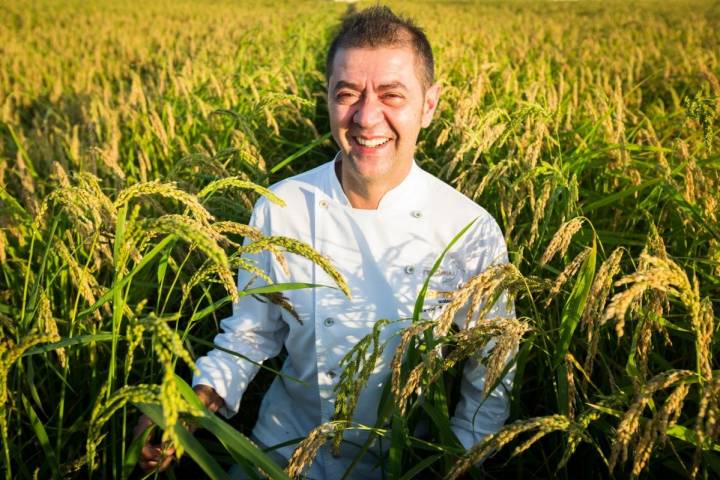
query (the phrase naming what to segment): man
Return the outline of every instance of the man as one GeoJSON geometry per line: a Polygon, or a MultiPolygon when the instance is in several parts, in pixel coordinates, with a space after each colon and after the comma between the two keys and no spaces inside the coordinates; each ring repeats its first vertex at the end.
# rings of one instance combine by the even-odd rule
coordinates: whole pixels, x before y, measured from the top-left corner
{"type": "MultiPolygon", "coordinates": [[[[419,131],[430,124],[441,93],[434,79],[432,50],[423,32],[409,21],[398,18],[387,7],[374,7],[346,18],[327,55],[328,101],[332,134],[340,150],[333,161],[272,186],[272,190],[288,203],[281,208],[262,199],[257,203],[250,223],[269,235],[282,235],[303,240],[328,257],[350,285],[351,299],[335,288],[317,288],[287,292],[300,320],[278,307],[246,296],[234,306],[233,315],[220,323],[223,330],[215,339],[216,345],[239,353],[259,363],[278,354],[284,345],[288,353],[282,372],[288,377],[277,377],[263,400],[253,435],[257,442],[270,447],[308,434],[314,427],[332,419],[340,359],[382,319],[411,319],[416,296],[436,258],[464,226],[476,219],[472,227],[448,255],[429,285],[435,291],[451,291],[492,264],[508,261],[505,245],[497,224],[484,209],[418,167],[413,158],[419,131]]],[[[472,359],[465,366],[460,400],[450,424],[466,449],[501,427],[508,415],[507,397],[512,383],[512,373],[483,401],[484,368],[472,359]]],[[[259,367],[218,349],[197,360],[198,372],[192,383],[206,405],[228,416],[237,413],[243,393],[259,367]]],[[[398,340],[397,331],[409,325],[409,321],[389,323],[382,331],[381,340],[389,343],[359,400],[353,420],[359,424],[374,426],[378,401],[390,371],[388,366],[398,340]]],[[[332,286],[331,278],[309,260],[288,254],[288,273],[267,253],[252,257],[275,282],[306,282],[332,286]]],[[[307,475],[311,478],[340,478],[366,438],[362,431],[347,431],[339,455],[322,449],[307,475]]],[[[370,453],[352,470],[355,478],[378,478],[381,474],[370,453]]],[[[164,466],[155,447],[147,445],[140,465],[149,469],[164,466]]],[[[492,316],[514,315],[504,296],[494,305],[492,316]]],[[[429,296],[425,306],[426,316],[434,317],[443,305],[429,296]]],[[[238,278],[239,289],[259,282],[242,270],[238,278]]],[[[293,446],[276,449],[281,461],[288,462],[293,446]]]]}

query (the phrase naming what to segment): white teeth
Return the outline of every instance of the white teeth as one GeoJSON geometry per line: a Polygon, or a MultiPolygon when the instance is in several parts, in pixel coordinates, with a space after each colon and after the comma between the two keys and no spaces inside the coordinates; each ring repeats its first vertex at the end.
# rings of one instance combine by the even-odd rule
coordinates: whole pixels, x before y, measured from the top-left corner
{"type": "Polygon", "coordinates": [[[381,145],[389,141],[389,138],[381,138],[369,140],[364,139],[359,137],[355,137],[357,142],[361,145],[363,146],[370,147],[376,147],[381,145]]]}

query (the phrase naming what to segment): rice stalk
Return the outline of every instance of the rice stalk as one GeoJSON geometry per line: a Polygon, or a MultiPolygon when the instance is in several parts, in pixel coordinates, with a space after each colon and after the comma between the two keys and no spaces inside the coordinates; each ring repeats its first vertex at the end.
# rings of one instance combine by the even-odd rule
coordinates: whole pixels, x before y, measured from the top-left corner
{"type": "Polygon", "coordinates": [[[58,342],[60,338],[57,334],[53,335],[33,333],[25,336],[21,343],[15,344],[10,339],[0,340],[0,434],[5,455],[6,474],[6,478],[12,478],[10,468],[10,457],[8,429],[8,376],[11,368],[23,355],[27,350],[39,344],[45,343],[58,342]]]}

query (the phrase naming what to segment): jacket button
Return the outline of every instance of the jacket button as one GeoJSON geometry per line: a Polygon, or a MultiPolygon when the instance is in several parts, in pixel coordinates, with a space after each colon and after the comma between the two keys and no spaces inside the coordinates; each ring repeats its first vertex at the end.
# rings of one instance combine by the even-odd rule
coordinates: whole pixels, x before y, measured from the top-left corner
{"type": "Polygon", "coordinates": [[[415,271],[415,267],[410,265],[409,265],[404,268],[405,273],[409,275],[413,274],[415,271]]]}
{"type": "Polygon", "coordinates": [[[335,321],[335,319],[331,317],[327,317],[323,322],[326,327],[330,327],[334,325],[335,321]]]}
{"type": "Polygon", "coordinates": [[[422,212],[418,210],[416,210],[411,212],[411,216],[418,219],[422,217],[422,212]]]}
{"type": "Polygon", "coordinates": [[[319,206],[323,208],[327,208],[328,206],[329,205],[327,200],[323,200],[319,201],[319,206]]]}

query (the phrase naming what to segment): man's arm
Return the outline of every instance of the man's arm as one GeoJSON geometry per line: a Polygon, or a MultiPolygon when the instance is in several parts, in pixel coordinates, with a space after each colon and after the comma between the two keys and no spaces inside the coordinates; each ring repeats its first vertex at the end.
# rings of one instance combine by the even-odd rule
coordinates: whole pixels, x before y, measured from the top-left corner
{"type": "MultiPolygon", "coordinates": [[[[193,378],[193,389],[206,407],[213,412],[219,412],[228,417],[238,411],[241,398],[247,386],[259,369],[259,365],[266,359],[277,355],[281,349],[287,332],[287,327],[282,320],[279,308],[273,304],[261,301],[249,295],[233,303],[233,314],[221,321],[222,332],[215,337],[215,344],[223,349],[238,353],[241,357],[218,349],[212,350],[196,361],[197,372],[193,378]]],[[[167,469],[174,457],[173,446],[153,445],[148,442],[142,449],[139,464],[144,471],[167,469]]],[[[270,234],[266,201],[259,200],[248,225],[258,228],[265,235],[270,234]]],[[[267,251],[242,257],[247,261],[251,262],[273,279],[271,259],[267,251]]],[[[246,270],[239,270],[238,275],[238,289],[257,287],[265,283],[246,270]]],[[[150,419],[143,415],[135,428],[135,438],[152,425],[150,419]]]]}
{"type": "MultiPolygon", "coordinates": [[[[224,350],[214,349],[196,361],[197,373],[193,376],[192,386],[206,385],[211,388],[224,401],[218,411],[227,418],[238,412],[241,399],[248,385],[259,369],[262,362],[280,353],[289,329],[282,319],[281,309],[273,303],[261,300],[251,295],[245,295],[233,303],[233,311],[231,316],[222,320],[220,324],[222,332],[214,338],[214,344],[224,350]]],[[[265,235],[271,235],[268,205],[266,200],[260,199],[256,205],[249,225],[258,229],[265,235]]],[[[275,281],[273,257],[269,252],[263,251],[253,255],[243,255],[244,260],[253,264],[275,281]]],[[[240,291],[250,288],[260,287],[266,284],[264,280],[248,270],[242,269],[238,272],[237,284],[240,291]]]]}

